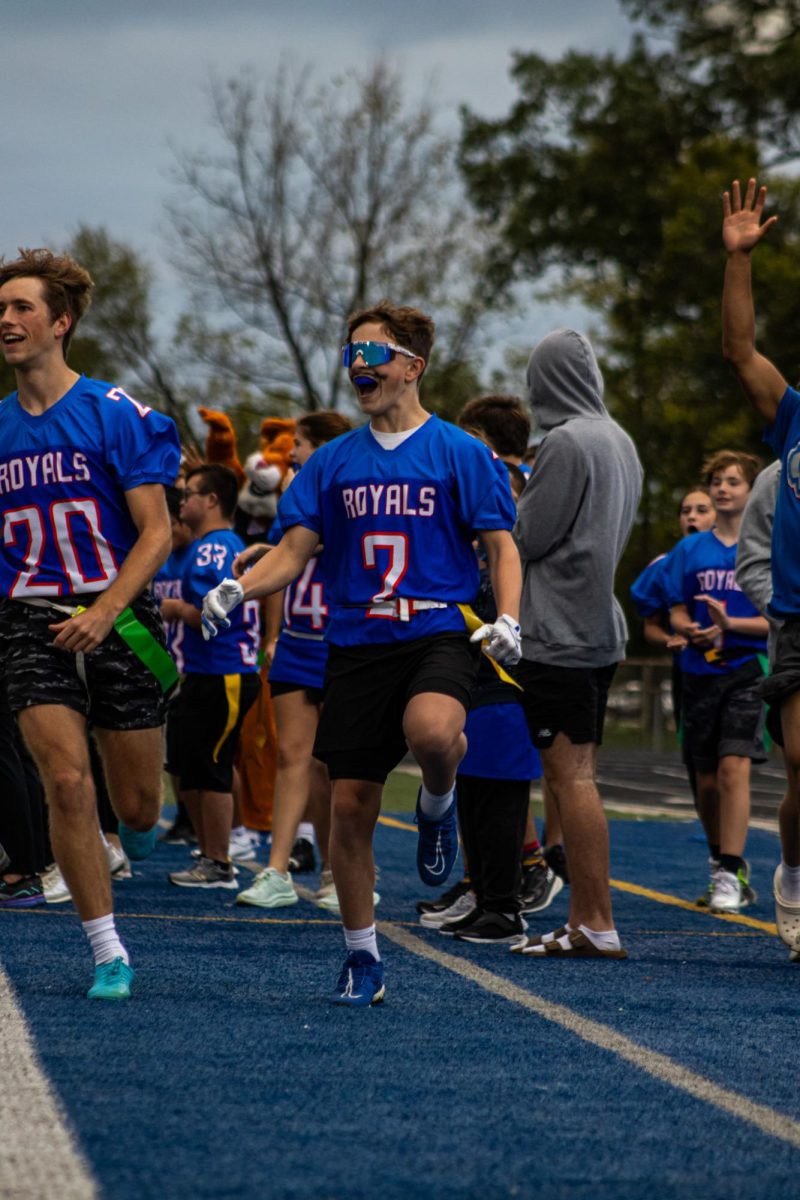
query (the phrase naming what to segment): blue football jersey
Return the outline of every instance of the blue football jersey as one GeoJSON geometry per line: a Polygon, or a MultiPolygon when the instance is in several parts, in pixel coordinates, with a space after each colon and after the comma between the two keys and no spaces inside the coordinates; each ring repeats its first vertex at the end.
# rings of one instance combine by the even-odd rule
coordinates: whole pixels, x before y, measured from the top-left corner
{"type": "MultiPolygon", "coordinates": [[[[193,547],[189,544],[173,551],[165,563],[156,574],[153,580],[153,593],[158,605],[165,599],[182,599],[182,576],[193,547]]],[[[174,659],[179,673],[184,673],[184,664],[182,646],[184,631],[184,623],[179,620],[163,621],[168,650],[174,659]]]]}
{"type": "Polygon", "coordinates": [[[650,617],[669,608],[665,587],[665,577],[668,564],[668,555],[662,554],[652,561],[635,580],[630,589],[637,613],[641,618],[650,617]]]}
{"type": "MultiPolygon", "coordinates": [[[[212,674],[243,674],[257,671],[260,634],[260,606],[258,600],[250,600],[237,607],[229,614],[230,626],[208,641],[204,640],[201,632],[184,623],[182,647],[185,673],[212,674]]],[[[201,610],[205,594],[225,579],[233,577],[233,561],[244,548],[244,541],[231,529],[220,529],[208,533],[191,544],[182,577],[181,586],[183,600],[201,610]]]]}
{"type": "MultiPolygon", "coordinates": [[[[696,595],[705,594],[725,603],[728,616],[748,618],[761,615],[741,590],[735,579],[736,545],[727,546],[711,531],[689,535],[680,541],[668,557],[668,570],[665,577],[666,596],[670,607],[676,604],[686,604],[691,619],[705,628],[712,624],[707,603],[693,599],[696,595]]],[[[682,651],[679,659],[680,669],[687,674],[722,674],[766,651],[766,637],[753,637],[726,631],[723,635],[718,655],[708,654],[690,645],[682,651]]]]}
{"type": "Polygon", "coordinates": [[[281,524],[286,530],[297,523],[317,533],[324,546],[330,614],[329,642],[344,645],[407,640],[465,628],[458,604],[470,604],[478,589],[479,571],[472,543],[476,531],[512,530],[516,514],[506,468],[483,444],[452,425],[432,416],[395,449],[383,449],[367,425],[341,436],[314,452],[281,499],[281,524]],[[410,620],[401,620],[396,601],[431,600],[446,606],[413,611],[410,620]]]}
{"type": "Polygon", "coordinates": [[[172,419],[133,400],[120,388],[82,376],[57,403],[37,417],[27,413],[14,392],[0,404],[0,510],[3,522],[2,552],[0,556],[0,594],[19,599],[92,594],[106,590],[114,580],[138,536],[124,493],[144,484],[173,484],[180,466],[180,442],[172,419]]]}
{"type": "MultiPolygon", "coordinates": [[[[304,687],[322,689],[328,654],[326,636],[329,614],[329,606],[325,590],[325,578],[324,551],[312,556],[300,576],[285,588],[284,593],[282,625],[269,675],[270,681],[296,684],[304,687]]],[[[282,498],[267,540],[276,545],[282,536],[281,513],[282,498]]]]}

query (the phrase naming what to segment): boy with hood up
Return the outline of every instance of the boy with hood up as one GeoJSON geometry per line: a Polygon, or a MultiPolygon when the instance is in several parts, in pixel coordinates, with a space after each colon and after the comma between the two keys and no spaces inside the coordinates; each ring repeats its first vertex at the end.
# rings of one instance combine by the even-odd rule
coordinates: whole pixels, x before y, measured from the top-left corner
{"type": "Polygon", "coordinates": [[[532,740],[540,752],[546,780],[559,808],[572,886],[569,919],[565,927],[513,947],[513,951],[536,957],[627,958],[613,924],[609,886],[608,828],[596,784],[596,757],[602,734],[608,691],[618,662],[624,658],[627,631],[623,613],[613,593],[614,574],[632,528],[641,493],[642,469],[632,440],[610,416],[603,402],[603,381],[592,347],[584,336],[566,328],[547,335],[532,351],[527,370],[529,401],[535,419],[545,433],[533,475],[520,500],[514,535],[522,560],[524,577],[520,618],[523,656],[515,674],[525,693],[524,703],[532,740]]]}

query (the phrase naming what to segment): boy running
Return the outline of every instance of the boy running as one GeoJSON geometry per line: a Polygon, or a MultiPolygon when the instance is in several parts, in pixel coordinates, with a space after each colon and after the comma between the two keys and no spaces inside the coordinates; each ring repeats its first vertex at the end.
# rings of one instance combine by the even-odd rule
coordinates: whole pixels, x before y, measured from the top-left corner
{"type": "Polygon", "coordinates": [[[325,698],[314,754],[326,763],[333,785],[331,864],[343,919],[347,956],[331,1001],[338,1004],[364,1006],[379,1002],[384,996],[383,969],[375,934],[373,903],[374,866],[372,840],[386,777],[410,748],[423,770],[416,819],[419,826],[418,867],[422,880],[434,887],[445,881],[458,855],[454,774],[467,746],[463,730],[477,664],[462,610],[476,595],[479,577],[472,539],[477,531],[486,551],[499,619],[472,636],[488,639],[488,650],[500,661],[514,663],[519,657],[518,601],[521,581],[519,559],[510,534],[515,513],[506,471],[485,446],[421,408],[418,389],[434,343],[434,323],[419,310],[384,302],[350,317],[343,361],[368,424],[318,449],[281,500],[283,539],[240,581],[226,580],[206,596],[203,613],[210,634],[225,623],[228,612],[244,600],[279,590],[300,574],[321,541],[330,564],[331,611],[325,698]]]}
{"type": "Polygon", "coordinates": [[[154,846],[160,805],[164,691],[177,676],[164,646],[163,624],[147,585],[170,551],[171,539],[163,486],[174,481],[180,466],[180,446],[173,421],[130,398],[121,388],[79,376],[64,359],[73,331],[90,302],[92,279],[73,259],[43,250],[23,250],[16,261],[0,263],[0,339],[5,360],[15,370],[17,390],[0,404],[0,515],[4,524],[0,563],[0,645],[10,704],[44,783],[53,849],[93,950],[96,969],[90,999],[128,998],[133,972],[114,924],[108,862],[99,831],[87,736],[90,723],[99,746],[124,849],[131,860],[145,857],[154,846]]]}

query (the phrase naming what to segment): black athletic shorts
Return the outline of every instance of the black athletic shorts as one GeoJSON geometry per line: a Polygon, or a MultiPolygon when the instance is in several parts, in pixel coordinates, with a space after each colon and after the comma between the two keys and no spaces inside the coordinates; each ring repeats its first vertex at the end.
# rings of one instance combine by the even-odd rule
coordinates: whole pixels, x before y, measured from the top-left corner
{"type": "MultiPolygon", "coordinates": [[[[56,634],[48,627],[67,618],[59,611],[4,598],[0,603],[0,662],[7,686],[9,703],[14,712],[40,705],[62,705],[82,714],[93,727],[110,730],[133,730],[157,727],[163,725],[166,706],[164,694],[156,678],[113,628],[97,648],[83,655],[55,648],[53,642],[56,634]]],[[[162,647],[166,648],[162,619],[151,593],[145,592],[130,604],[131,610],[162,647]]],[[[93,597],[61,597],[57,602],[67,605],[90,604],[93,597]]]]}
{"type": "Polygon", "coordinates": [[[306,686],[300,683],[285,681],[274,680],[270,678],[269,683],[271,696],[274,697],[284,695],[299,691],[304,692],[307,699],[310,703],[318,706],[322,704],[324,692],[323,688],[311,687],[306,686]]]}
{"type": "Polygon", "coordinates": [[[450,632],[399,643],[358,646],[331,646],[326,671],[323,708],[313,754],[327,765],[330,777],[383,782],[408,751],[403,729],[403,717],[409,701],[417,694],[431,692],[452,696],[469,711],[470,696],[477,674],[479,650],[469,642],[467,633],[450,632]]]}
{"type": "Polygon", "coordinates": [[[753,659],[733,669],[725,675],[696,675],[683,673],[683,752],[698,772],[713,772],[722,756],[733,756],[748,758],[755,762],[767,761],[762,737],[764,709],[759,686],[763,680],[763,671],[758,660],[753,659]]]}
{"type": "Polygon", "coordinates": [[[183,678],[178,692],[170,703],[168,719],[170,738],[168,753],[172,773],[179,778],[181,790],[198,790],[227,793],[232,791],[234,758],[243,721],[260,690],[261,682],[257,672],[230,675],[188,674],[183,678]]]}
{"type": "Polygon", "coordinates": [[[616,663],[597,668],[573,668],[541,663],[523,658],[513,669],[513,676],[523,689],[523,706],[532,742],[537,749],[547,749],[551,747],[558,733],[562,733],[574,744],[602,744],[604,723],[609,689],[616,671],[616,663]]]}
{"type": "Polygon", "coordinates": [[[759,687],[759,693],[769,707],[767,715],[767,728],[774,741],[780,746],[784,745],[781,721],[781,706],[788,697],[800,690],[800,617],[791,617],[786,620],[778,631],[775,648],[775,656],[769,676],[763,680],[759,687]]]}

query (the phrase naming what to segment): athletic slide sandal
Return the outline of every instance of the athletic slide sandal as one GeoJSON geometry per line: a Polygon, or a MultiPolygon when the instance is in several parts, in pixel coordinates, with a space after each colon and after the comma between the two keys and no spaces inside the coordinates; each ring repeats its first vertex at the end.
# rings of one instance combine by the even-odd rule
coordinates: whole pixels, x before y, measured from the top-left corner
{"type": "Polygon", "coordinates": [[[579,929],[567,931],[566,937],[570,945],[565,948],[557,938],[532,945],[524,945],[521,949],[521,953],[540,958],[623,959],[627,959],[628,955],[626,950],[622,948],[615,950],[602,949],[595,946],[579,929]]]}
{"type": "Polygon", "coordinates": [[[800,951],[800,902],[790,902],[783,899],[780,892],[782,867],[780,863],[775,871],[773,879],[773,892],[778,933],[782,941],[793,951],[800,951]]]}

